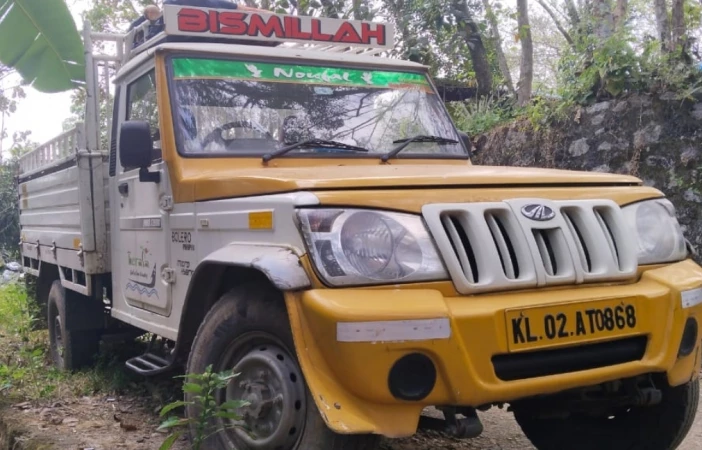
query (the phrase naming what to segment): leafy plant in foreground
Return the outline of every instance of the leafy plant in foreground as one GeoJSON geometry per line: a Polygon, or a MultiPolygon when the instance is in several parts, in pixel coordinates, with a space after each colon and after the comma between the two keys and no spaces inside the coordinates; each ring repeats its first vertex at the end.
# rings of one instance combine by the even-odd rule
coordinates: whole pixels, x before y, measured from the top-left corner
{"type": "Polygon", "coordinates": [[[161,446],[159,450],[169,450],[179,437],[191,426],[194,431],[192,437],[192,450],[200,450],[202,444],[209,436],[220,431],[211,425],[212,419],[222,419],[240,422],[241,418],[236,411],[250,403],[239,400],[231,400],[218,405],[215,396],[216,391],[227,388],[228,383],[239,375],[228,371],[213,374],[211,364],[203,374],[189,374],[180,378],[186,378],[187,382],[183,384],[183,392],[193,396],[193,401],[175,401],[163,407],[160,413],[161,418],[177,408],[188,406],[194,406],[200,411],[196,417],[188,418],[183,418],[175,416],[170,416],[159,426],[159,430],[172,429],[179,429],[168,436],[161,446]]]}

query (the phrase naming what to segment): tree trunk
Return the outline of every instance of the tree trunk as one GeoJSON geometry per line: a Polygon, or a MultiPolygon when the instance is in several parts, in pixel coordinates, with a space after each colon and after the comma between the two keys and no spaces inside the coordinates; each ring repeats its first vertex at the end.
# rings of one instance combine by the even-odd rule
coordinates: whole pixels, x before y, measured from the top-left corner
{"type": "Polygon", "coordinates": [[[614,23],[615,29],[620,27],[626,20],[628,15],[628,0],[617,0],[614,15],[614,23]]]}
{"type": "Polygon", "coordinates": [[[592,24],[595,30],[595,34],[600,42],[610,38],[614,31],[614,17],[609,0],[594,0],[591,2],[592,24]]]}
{"type": "Polygon", "coordinates": [[[544,0],[537,0],[537,1],[553,20],[557,28],[571,46],[575,44],[569,32],[564,28],[555,12],[552,10],[544,0]]]}
{"type": "Polygon", "coordinates": [[[483,0],[486,16],[489,22],[492,32],[495,50],[501,73],[505,81],[506,86],[512,94],[516,93],[507,60],[502,47],[502,39],[499,30],[499,25],[495,14],[489,0],[483,0]]]}
{"type": "Polygon", "coordinates": [[[518,84],[518,103],[521,107],[527,105],[531,99],[533,79],[533,45],[528,12],[528,7],[527,0],[517,0],[517,9],[518,15],[517,20],[521,46],[520,78],[518,84]]]}
{"type": "Polygon", "coordinates": [[[670,51],[670,42],[671,38],[670,25],[670,21],[667,12],[666,0],[654,0],[654,5],[658,35],[662,49],[666,51],[670,51]]]}
{"type": "Polygon", "coordinates": [[[679,46],[682,52],[686,51],[687,37],[687,33],[684,15],[684,0],[673,0],[672,9],[672,32],[670,46],[670,50],[673,51],[679,46]]]}
{"type": "Polygon", "coordinates": [[[566,0],[566,7],[573,27],[577,26],[580,21],[580,16],[578,12],[578,9],[574,3],[573,0],[566,0]]]}
{"type": "Polygon", "coordinates": [[[493,81],[486,50],[481,37],[479,28],[473,19],[468,8],[466,0],[452,0],[452,4],[453,14],[457,23],[457,31],[464,41],[469,50],[478,85],[477,92],[479,96],[488,95],[492,90],[492,85],[493,81]]]}

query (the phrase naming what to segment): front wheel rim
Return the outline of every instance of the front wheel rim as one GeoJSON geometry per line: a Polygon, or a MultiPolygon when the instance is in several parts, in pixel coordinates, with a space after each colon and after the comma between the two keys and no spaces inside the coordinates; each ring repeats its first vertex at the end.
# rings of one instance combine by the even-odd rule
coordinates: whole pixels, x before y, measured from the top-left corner
{"type": "Polygon", "coordinates": [[[290,450],[295,449],[304,428],[306,413],[306,393],[302,374],[296,362],[277,339],[264,333],[250,333],[235,340],[222,360],[222,369],[229,370],[240,375],[231,381],[224,392],[220,393],[218,401],[247,401],[250,405],[240,408],[237,412],[241,417],[241,421],[222,421],[225,438],[231,448],[240,448],[235,443],[240,442],[244,448],[255,450],[264,450],[269,449],[290,450]]]}

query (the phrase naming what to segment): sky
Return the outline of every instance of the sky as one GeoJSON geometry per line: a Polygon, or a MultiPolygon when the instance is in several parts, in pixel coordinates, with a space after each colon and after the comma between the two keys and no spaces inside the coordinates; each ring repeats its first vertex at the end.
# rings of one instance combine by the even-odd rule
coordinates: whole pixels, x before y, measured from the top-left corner
{"type": "MultiPolygon", "coordinates": [[[[53,138],[63,131],[62,126],[63,121],[70,116],[70,103],[71,91],[54,94],[45,94],[30,88],[26,89],[27,98],[21,100],[15,113],[6,118],[6,125],[9,137],[3,143],[2,148],[8,148],[12,142],[11,138],[14,132],[31,131],[30,140],[41,144],[53,138]]],[[[67,0],[79,30],[83,27],[80,14],[85,10],[90,0],[67,0]]],[[[12,85],[16,85],[19,80],[19,76],[13,80],[7,80],[12,85]]]]}

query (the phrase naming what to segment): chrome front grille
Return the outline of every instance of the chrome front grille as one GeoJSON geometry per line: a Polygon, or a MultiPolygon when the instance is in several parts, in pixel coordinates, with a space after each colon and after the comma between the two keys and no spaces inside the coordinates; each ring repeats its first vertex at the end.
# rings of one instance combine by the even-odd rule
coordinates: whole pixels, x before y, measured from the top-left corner
{"type": "Polygon", "coordinates": [[[423,207],[423,214],[458,291],[465,294],[493,291],[546,286],[622,280],[634,277],[638,266],[632,234],[627,232],[625,221],[619,206],[610,200],[554,201],[540,199],[513,199],[502,202],[455,204],[431,204],[423,207]]]}

